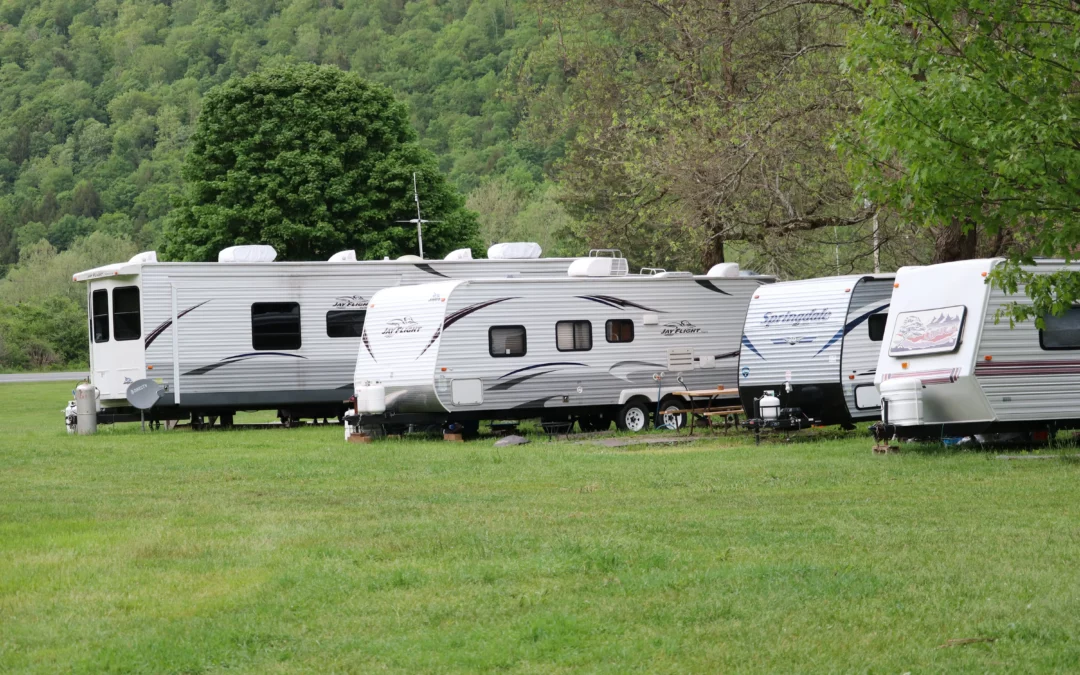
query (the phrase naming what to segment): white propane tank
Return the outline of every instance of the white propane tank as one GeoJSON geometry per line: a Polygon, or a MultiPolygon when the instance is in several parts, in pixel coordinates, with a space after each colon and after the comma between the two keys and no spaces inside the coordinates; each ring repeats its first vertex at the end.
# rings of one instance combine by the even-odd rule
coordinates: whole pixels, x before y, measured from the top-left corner
{"type": "Polygon", "coordinates": [[[780,400],[772,391],[765,391],[759,401],[759,412],[762,419],[769,420],[775,420],[779,418],[780,400]]]}
{"type": "Polygon", "coordinates": [[[923,424],[923,384],[919,378],[912,377],[884,380],[879,387],[884,415],[884,405],[888,406],[888,423],[900,426],[915,426],[923,424]]]}
{"type": "Polygon", "coordinates": [[[97,406],[100,393],[97,387],[87,381],[78,385],[74,391],[76,407],[77,423],[77,430],[79,435],[88,435],[96,433],[97,427],[97,406]]]}
{"type": "Polygon", "coordinates": [[[357,386],[355,392],[357,404],[357,409],[360,414],[380,414],[386,411],[385,390],[384,385],[378,382],[365,381],[364,383],[357,386]]]}

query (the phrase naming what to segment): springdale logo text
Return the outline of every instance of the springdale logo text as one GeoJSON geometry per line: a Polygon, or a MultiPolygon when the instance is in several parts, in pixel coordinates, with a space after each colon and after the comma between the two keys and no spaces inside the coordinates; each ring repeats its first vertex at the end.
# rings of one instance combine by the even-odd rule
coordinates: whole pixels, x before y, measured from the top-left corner
{"type": "Polygon", "coordinates": [[[664,324],[660,332],[661,336],[695,334],[708,332],[685,320],[680,321],[668,323],[664,324]]]}
{"type": "Polygon", "coordinates": [[[762,325],[768,326],[772,326],[776,324],[789,324],[792,326],[797,326],[809,323],[827,321],[831,316],[831,311],[827,309],[813,309],[803,312],[765,312],[762,318],[762,325]]]}
{"type": "Polygon", "coordinates": [[[408,334],[420,332],[422,330],[422,326],[410,317],[404,317],[402,318],[389,320],[381,334],[385,336],[392,336],[400,334],[408,334]]]}

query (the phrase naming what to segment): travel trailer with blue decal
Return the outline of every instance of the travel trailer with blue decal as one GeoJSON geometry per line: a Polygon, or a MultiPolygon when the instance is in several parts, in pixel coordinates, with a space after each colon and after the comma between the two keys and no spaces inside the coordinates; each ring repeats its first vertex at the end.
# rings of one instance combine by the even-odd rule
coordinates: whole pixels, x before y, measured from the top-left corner
{"type": "Polygon", "coordinates": [[[467,251],[455,252],[445,260],[424,260],[411,255],[398,260],[358,261],[352,250],[335,255],[329,262],[272,262],[277,254],[268,246],[234,247],[221,252],[218,263],[162,263],[150,251],[128,261],[78,273],[73,280],[87,285],[90,335],[90,380],[100,394],[101,422],[139,420],[126,398],[128,384],[149,377],[165,385],[165,393],[148,415],[159,420],[191,419],[196,426],[218,417],[227,424],[239,410],[276,410],[287,425],[302,417],[338,417],[352,393],[351,379],[369,300],[380,289],[447,278],[564,276],[574,259],[540,259],[538,246],[498,245],[489,252],[502,258],[473,260],[467,251]]]}
{"type": "Polygon", "coordinates": [[[772,277],[739,276],[736,264],[719,265],[703,277],[680,272],[630,276],[612,269],[608,260],[592,258],[574,262],[565,278],[450,280],[418,286],[384,289],[372,299],[356,364],[355,385],[361,424],[371,426],[460,422],[467,428],[483,420],[576,420],[586,430],[606,429],[614,421],[622,430],[641,431],[647,427],[658,406],[679,424],[685,419],[686,401],[674,395],[678,390],[727,388],[733,398],[742,323],[751,295],[772,281],[772,277]]]}
{"type": "Polygon", "coordinates": [[[763,420],[770,426],[799,428],[814,425],[841,425],[850,428],[856,421],[879,418],[880,407],[874,377],[894,281],[892,274],[840,276],[778,283],[762,287],[751,299],[746,317],[739,359],[739,392],[747,419],[763,420]]]}
{"type": "MultiPolygon", "coordinates": [[[[880,441],[894,437],[922,439],[1019,432],[1051,432],[1080,426],[1080,308],[1071,308],[1061,317],[1045,316],[1045,329],[1037,328],[1033,319],[1010,326],[1008,318],[996,319],[997,312],[1011,302],[1030,303],[1022,287],[1012,296],[987,283],[987,276],[1003,259],[982,259],[899,269],[885,332],[885,342],[878,359],[876,381],[884,406],[882,424],[875,429],[880,441]]],[[[1064,270],[1080,271],[1080,265],[1042,259],[1024,269],[1039,275],[1064,270]]]]}

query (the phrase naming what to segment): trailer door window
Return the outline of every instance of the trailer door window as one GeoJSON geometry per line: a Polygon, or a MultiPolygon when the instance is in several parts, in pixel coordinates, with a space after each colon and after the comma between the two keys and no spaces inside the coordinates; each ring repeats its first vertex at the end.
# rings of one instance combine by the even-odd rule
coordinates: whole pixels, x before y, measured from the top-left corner
{"type": "Polygon", "coordinates": [[[277,302],[275,303],[254,303],[251,308],[252,322],[252,347],[256,350],[295,350],[301,348],[301,317],[299,304],[294,302],[277,302]]]}
{"type": "Polygon", "coordinates": [[[1042,317],[1045,327],[1039,331],[1040,335],[1040,346],[1045,350],[1069,350],[1080,349],[1080,308],[1076,307],[1068,309],[1063,316],[1046,315],[1042,317]]]}
{"type": "Polygon", "coordinates": [[[591,321],[562,321],[556,323],[556,344],[558,351],[564,352],[569,351],[589,351],[592,347],[591,321]]]}
{"type": "Polygon", "coordinates": [[[95,343],[101,343],[108,342],[110,338],[109,317],[109,309],[108,290],[103,289],[92,292],[92,318],[93,338],[95,343]]]}
{"type": "Polygon", "coordinates": [[[877,342],[883,341],[888,315],[883,313],[870,316],[867,321],[870,341],[877,342]]]}
{"type": "Polygon", "coordinates": [[[326,328],[327,336],[331,338],[360,338],[362,334],[367,310],[333,310],[326,313],[326,328]]]}
{"type": "Polygon", "coordinates": [[[113,327],[115,341],[127,341],[140,339],[141,334],[140,297],[139,287],[134,286],[117,288],[113,290],[113,327]]]}
{"type": "Polygon", "coordinates": [[[634,324],[632,320],[626,319],[620,319],[616,320],[607,320],[605,330],[607,342],[612,343],[626,343],[634,341],[634,324]]]}
{"type": "Polygon", "coordinates": [[[494,326],[489,329],[489,354],[494,357],[520,357],[525,355],[527,350],[526,330],[524,326],[494,326]]]}

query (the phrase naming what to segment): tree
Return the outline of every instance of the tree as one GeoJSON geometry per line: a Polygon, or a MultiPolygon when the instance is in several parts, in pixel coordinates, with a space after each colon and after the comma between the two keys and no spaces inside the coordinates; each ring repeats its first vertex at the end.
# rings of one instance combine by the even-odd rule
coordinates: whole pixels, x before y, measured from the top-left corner
{"type": "MultiPolygon", "coordinates": [[[[1033,2],[1026,0],[923,0],[917,3],[892,0],[872,0],[866,20],[853,31],[846,68],[858,88],[860,113],[843,141],[861,193],[939,231],[939,261],[975,256],[977,232],[990,235],[989,253],[1006,253],[1008,241],[1015,242],[1012,262],[994,274],[995,282],[1014,292],[1032,279],[1018,265],[1027,256],[1071,256],[1080,242],[1080,88],[1080,7],[1074,2],[1033,2]]],[[[1016,318],[1044,315],[1056,307],[1061,312],[1077,298],[1079,286],[1060,275],[1026,286],[1036,305],[1028,309],[1014,307],[1016,318]]]]}
{"type": "Polygon", "coordinates": [[[360,256],[370,258],[416,252],[416,226],[394,222],[416,217],[412,183],[415,172],[425,218],[442,221],[425,226],[425,251],[436,254],[477,243],[476,217],[464,208],[463,198],[447,185],[432,154],[418,146],[405,106],[395,101],[390,91],[332,66],[294,65],[268,69],[227,83],[208,93],[182,174],[187,182],[183,203],[175,210],[173,223],[167,231],[167,254],[177,259],[211,260],[219,249],[235,244],[264,243],[274,246],[283,260],[325,259],[340,249],[355,248],[360,256]]]}
{"type": "Polygon", "coordinates": [[[535,50],[521,71],[519,90],[531,103],[530,130],[541,138],[570,137],[567,153],[556,174],[572,214],[584,221],[579,236],[591,245],[612,244],[643,264],[708,266],[724,260],[727,243],[744,241],[766,255],[776,242],[825,228],[858,226],[875,213],[858,198],[829,140],[837,123],[845,120],[854,98],[838,67],[843,27],[857,12],[842,2],[726,0],[570,0],[540,3],[553,26],[547,50],[535,50]]]}

